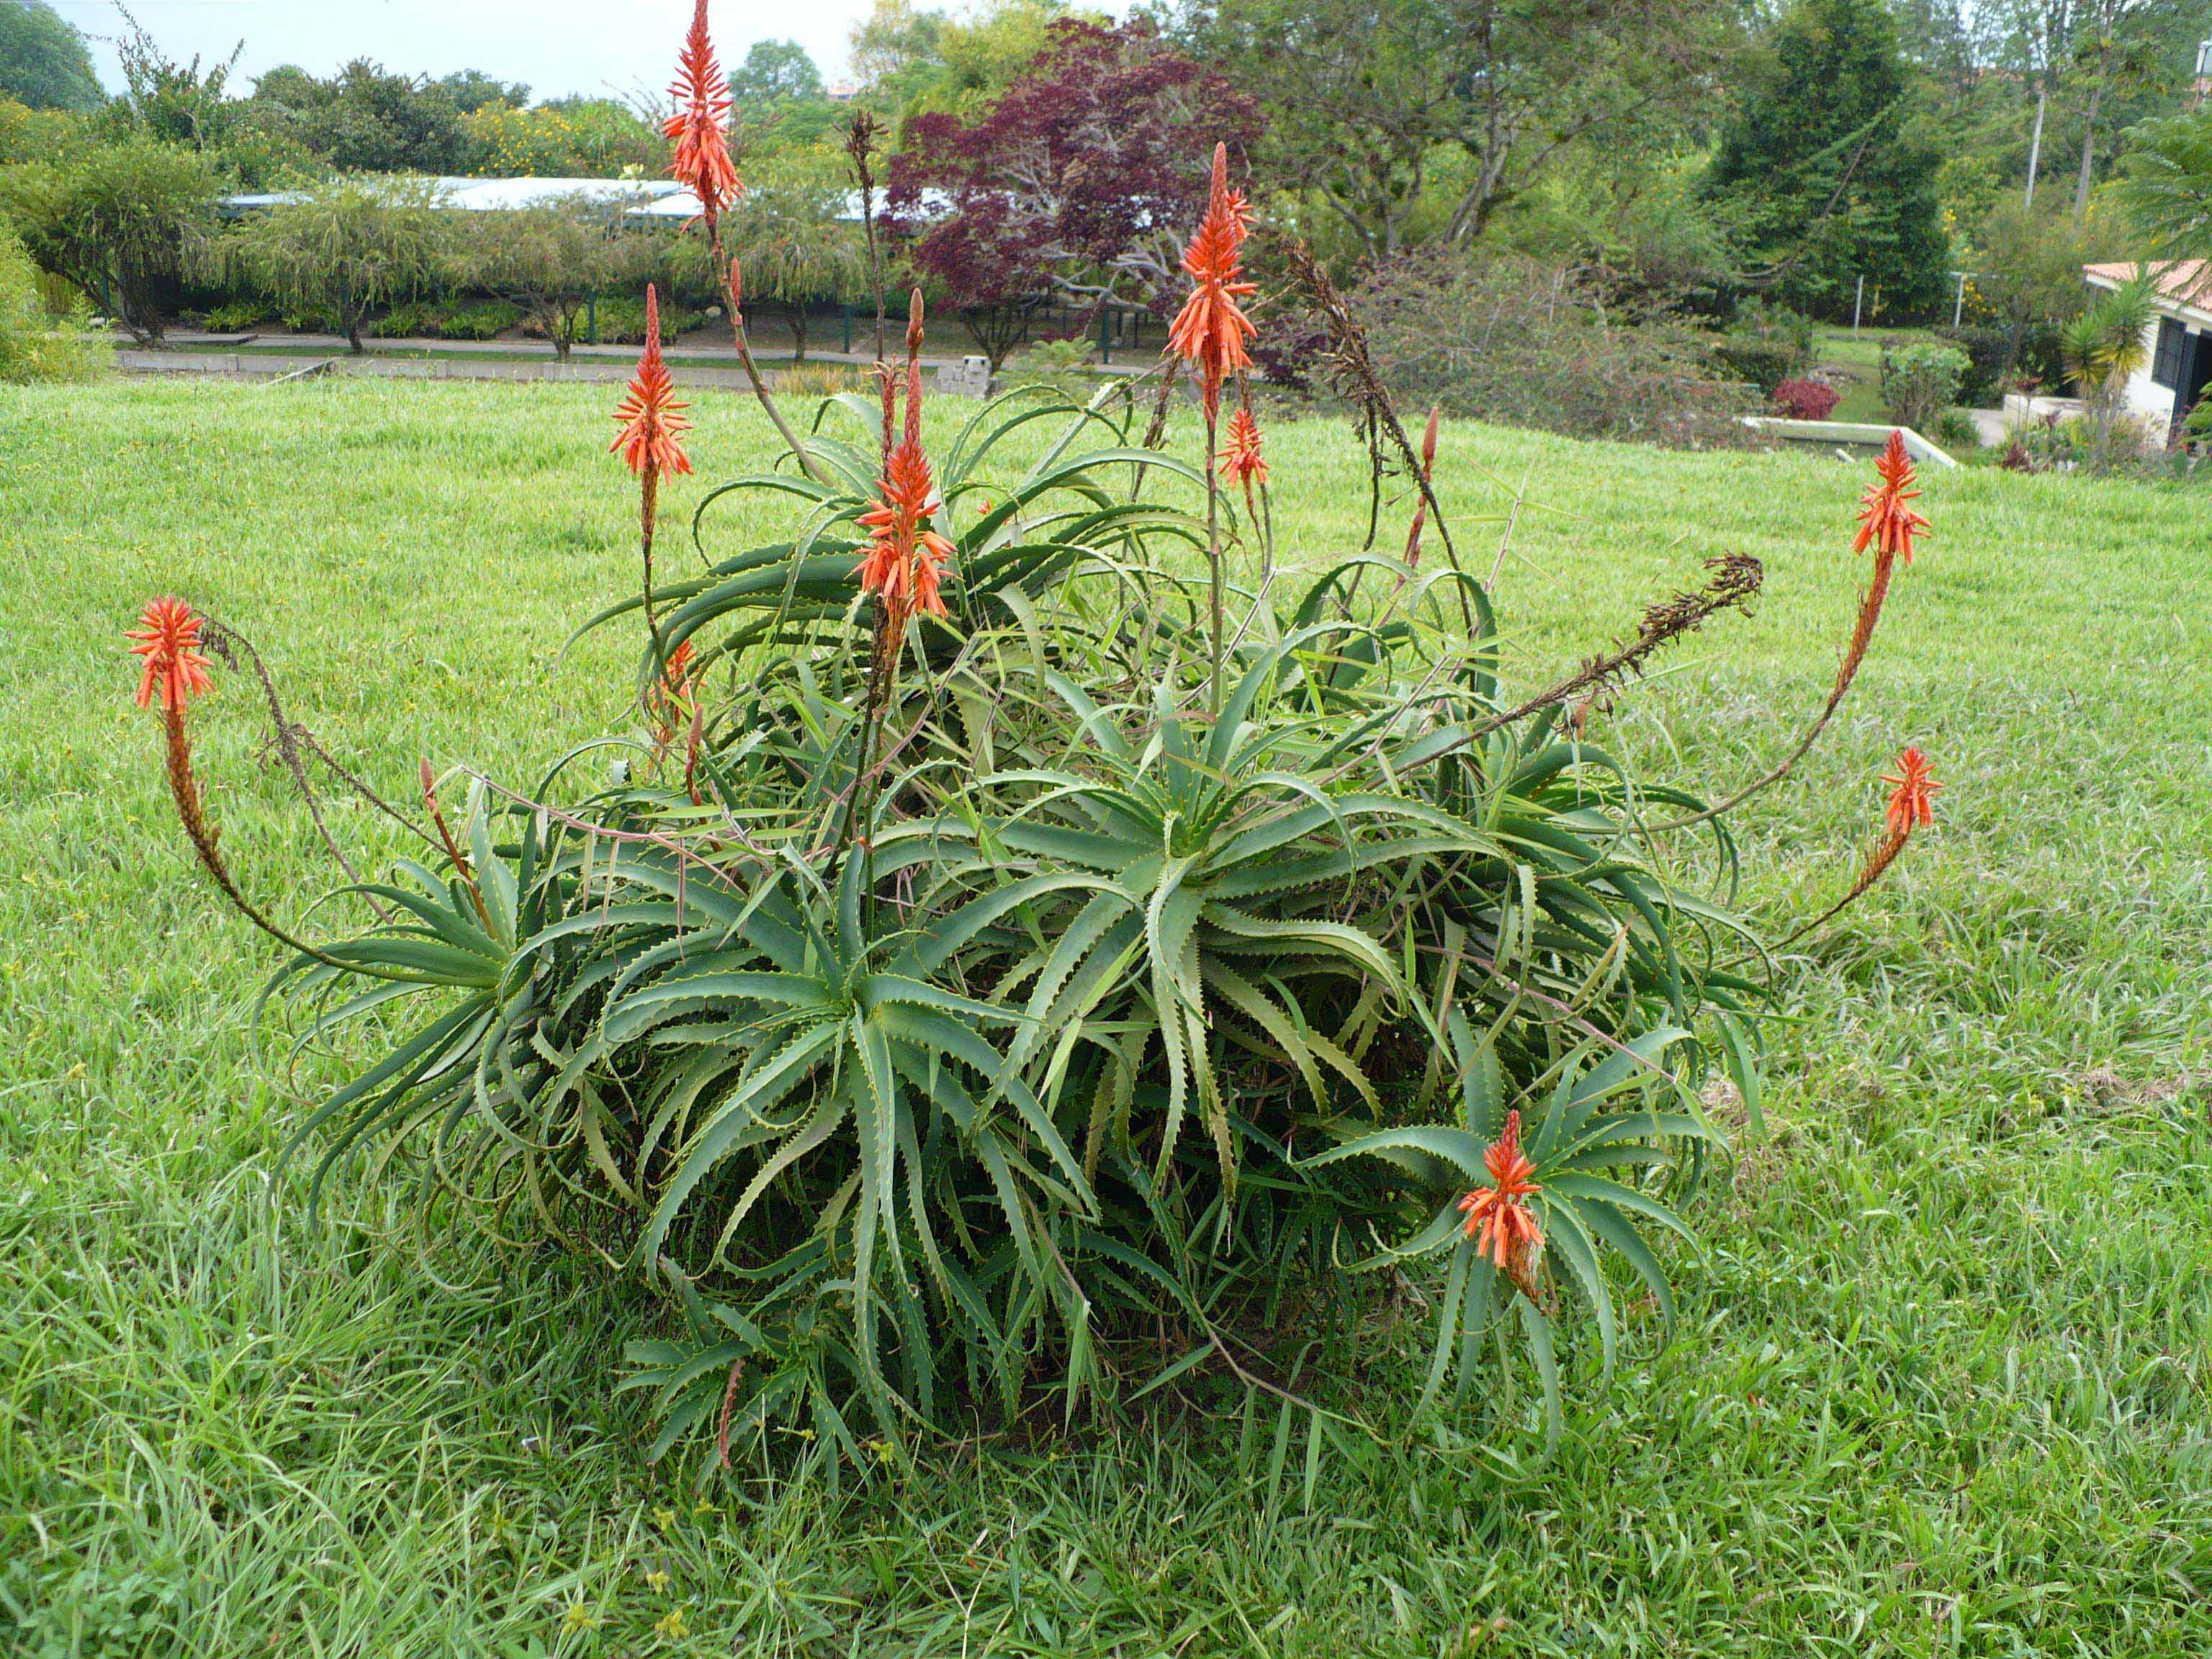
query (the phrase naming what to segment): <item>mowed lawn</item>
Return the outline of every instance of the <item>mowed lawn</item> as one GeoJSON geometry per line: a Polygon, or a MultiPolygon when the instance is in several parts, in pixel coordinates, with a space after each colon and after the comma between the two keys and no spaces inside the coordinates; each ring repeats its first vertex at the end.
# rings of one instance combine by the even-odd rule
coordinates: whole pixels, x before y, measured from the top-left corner
{"type": "MultiPolygon", "coordinates": [[[[477,763],[527,788],[560,751],[624,720],[635,640],[569,632],[635,579],[632,493],[612,459],[604,389],[337,383],[265,388],[145,384],[0,394],[0,1648],[14,1655],[2176,1655],[2212,1652],[2212,494],[1977,471],[1926,481],[1936,535],[1900,583],[1858,693],[1798,775],[1742,812],[1742,902],[1781,933],[1839,892],[1876,830],[1886,762],[1917,740],[1946,781],[1938,818],[1877,893],[1790,963],[1770,1034],[1771,1129],[1689,1206],[1707,1249],[1673,1254],[1686,1322],[1671,1346],[1643,1321],[1610,1382],[1577,1343],[1565,1441],[1549,1462],[1527,1388],[1480,1416],[1408,1425],[1420,1310],[1378,1307],[1317,1348],[1332,1398],[1375,1419],[1383,1442],[1321,1457],[1177,1405],[1059,1439],[955,1449],[860,1492],[790,1479],[708,1486],[645,1463],[642,1406],[615,1390],[620,1346],[654,1314],[605,1273],[551,1249],[514,1255],[417,1217],[403,1183],[353,1170],[317,1213],[276,1154],[320,1080],[254,1047],[253,999],[277,958],[190,863],[121,635],[148,596],[179,591],[257,641],[306,721],[387,792],[407,791],[416,757],[477,763]]],[[[1723,550],[1767,561],[1758,611],[1686,642],[1595,729],[1653,771],[1717,793],[1778,753],[1825,689],[1864,569],[1850,554],[1850,504],[1870,470],[1814,456],[1681,455],[1459,425],[1446,429],[1438,477],[1468,561],[1486,573],[1513,517],[1497,604],[1528,683],[1613,637],[1723,550]]],[[[225,673],[197,729],[226,846],[246,886],[295,923],[333,880],[281,775],[258,763],[255,696],[225,673]]],[[[1364,463],[1342,422],[1316,419],[1273,434],[1283,556],[1310,562],[1358,544],[1364,463]]],[[[769,453],[764,420],[710,396],[671,518],[769,453]]],[[[363,813],[337,811],[342,838],[374,836],[363,813]]]]}

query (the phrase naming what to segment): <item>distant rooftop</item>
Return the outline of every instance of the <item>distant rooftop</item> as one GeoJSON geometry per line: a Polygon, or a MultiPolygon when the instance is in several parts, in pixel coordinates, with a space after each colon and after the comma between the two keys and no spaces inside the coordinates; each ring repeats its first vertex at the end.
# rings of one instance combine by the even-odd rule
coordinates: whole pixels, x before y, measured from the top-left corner
{"type": "Polygon", "coordinates": [[[2212,316],[2212,260],[2197,259],[2154,263],[2147,266],[2132,262],[2095,263],[2083,267],[2086,279],[2097,287],[2113,289],[2134,279],[2145,268],[2154,273],[2154,285],[2162,301],[2212,316]]]}

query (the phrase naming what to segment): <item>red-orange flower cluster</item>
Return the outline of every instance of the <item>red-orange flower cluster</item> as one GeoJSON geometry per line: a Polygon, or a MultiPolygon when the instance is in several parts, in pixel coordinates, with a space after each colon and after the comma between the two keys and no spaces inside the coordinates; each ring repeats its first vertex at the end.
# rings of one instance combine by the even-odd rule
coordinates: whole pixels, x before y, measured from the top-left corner
{"type": "Polygon", "coordinates": [[[1917,746],[1907,746],[1898,757],[1898,773],[1883,775],[1882,781],[1893,787],[1887,805],[1887,824],[1893,837],[1902,842],[1915,826],[1932,825],[1932,795],[1945,786],[1933,777],[1929,760],[1917,746]]]}
{"type": "Polygon", "coordinates": [[[1249,410],[1241,408],[1231,416],[1219,465],[1222,476],[1247,486],[1265,483],[1270,474],[1262,453],[1261,431],[1249,410]]]}
{"type": "Polygon", "coordinates": [[[1218,415],[1220,387],[1229,377],[1249,369],[1250,361],[1245,343],[1256,331],[1237,302],[1257,292],[1256,284],[1242,279],[1240,249],[1250,226],[1244,197],[1228,186],[1226,144],[1217,144],[1213,157],[1211,193],[1206,212],[1182,259],[1182,269],[1194,279],[1194,287],[1170,327],[1170,347],[1192,364],[1199,376],[1209,421],[1218,415]]]}
{"type": "Polygon", "coordinates": [[[1853,550],[1863,553],[1872,544],[1882,555],[1902,556],[1907,565],[1912,562],[1914,537],[1926,532],[1929,520],[1906,505],[1921,493],[1914,489],[1915,471],[1900,433],[1893,430],[1881,456],[1877,460],[1878,482],[1869,486],[1862,499],[1859,512],[1860,527],[1853,550]]]}
{"type": "Polygon", "coordinates": [[[1542,1233],[1525,1200],[1541,1190],[1531,1178],[1534,1168],[1520,1146],[1520,1115],[1517,1109],[1509,1112],[1502,1135],[1485,1153],[1485,1163],[1493,1185],[1468,1192],[1457,1208],[1467,1215],[1466,1235],[1477,1240],[1479,1252],[1490,1256],[1496,1267],[1524,1277],[1524,1266],[1542,1245],[1542,1233]]]}
{"type": "Polygon", "coordinates": [[[191,697],[211,690],[210,661],[199,651],[201,620],[181,599],[164,596],[146,605],[137,628],[127,631],[132,653],[143,659],[143,670],[136,698],[138,708],[149,707],[157,690],[164,711],[182,708],[191,697]]]}
{"type": "Polygon", "coordinates": [[[689,404],[675,399],[673,381],[663,359],[655,289],[647,285],[647,341],[635,374],[615,416],[623,427],[610,451],[620,451],[635,473],[660,475],[689,474],[692,469],[678,438],[690,425],[684,411],[689,404]]]}
{"type": "Polygon", "coordinates": [[[693,191],[709,225],[741,196],[743,189],[728,145],[726,125],[732,106],[727,82],[718,64],[708,30],[707,0],[696,0],[693,21],[679,58],[678,76],[670,91],[676,110],[665,122],[665,136],[676,146],[670,174],[693,191]]]}
{"type": "MultiPolygon", "coordinates": [[[[941,507],[929,464],[921,447],[921,301],[917,292],[910,315],[904,429],[900,441],[885,453],[878,503],[857,520],[872,533],[871,546],[859,573],[862,588],[883,596],[890,637],[896,639],[916,611],[943,617],[948,613],[940,592],[942,568],[955,549],[928,525],[941,507]]],[[[889,443],[891,428],[893,386],[886,368],[884,394],[885,440],[889,443]]]]}

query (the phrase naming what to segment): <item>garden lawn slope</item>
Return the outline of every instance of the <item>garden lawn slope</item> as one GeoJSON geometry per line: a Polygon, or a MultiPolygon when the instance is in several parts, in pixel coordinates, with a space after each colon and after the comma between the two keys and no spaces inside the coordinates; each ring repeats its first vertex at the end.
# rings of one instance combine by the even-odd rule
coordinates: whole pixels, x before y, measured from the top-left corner
{"type": "MultiPolygon", "coordinates": [[[[173,821],[122,636],[148,596],[178,590],[255,638],[313,728],[398,796],[419,756],[476,762],[527,788],[559,750],[623,719],[635,641],[610,631],[562,654],[572,628],[635,579],[633,505],[595,390],[335,383],[264,389],[127,385],[0,396],[0,1645],[9,1655],[849,1654],[2079,1654],[2199,1656],[2212,1649],[2212,1164],[2206,1041],[2212,966],[2212,501],[2140,486],[1972,471],[1927,481],[1935,538],[1900,581],[1859,690],[1802,773],[1746,814],[1745,899],[1781,929],[1838,893],[1875,830],[1883,764],[1917,740],[1949,786],[1894,876],[1818,944],[1772,1043],[1771,1135],[1690,1207],[1710,1251],[1676,1258],[1687,1329],[1663,1352],[1646,1317],[1611,1384],[1575,1355],[1565,1442],[1547,1467],[1527,1396],[1409,1449],[1324,1454],[1169,1415],[1150,1428],[955,1457],[857,1498],[801,1485],[738,1499],[642,1465],[640,1408],[611,1365],[640,1309],[575,1261],[444,1236],[418,1251],[396,1182],[352,1179],[316,1215],[275,1156],[300,1110],[252,1052],[248,1016],[273,950],[216,898],[173,821]]],[[[1849,506],[1868,472],[1809,456],[1682,455],[1449,426],[1437,478],[1469,562],[1488,571],[1516,489],[1525,494],[1496,591],[1523,679],[1573,660],[1728,549],[1768,562],[1759,611],[1688,641],[1596,731],[1718,791],[1778,751],[1826,684],[1857,594],[1849,506]]],[[[256,766],[253,695],[225,672],[198,729],[225,847],[247,887],[293,921],[330,883],[281,775],[256,766]]],[[[1277,487],[1332,511],[1277,510],[1286,557],[1349,550],[1364,529],[1364,463],[1341,424],[1316,422],[1271,434],[1277,487]]],[[[1328,1336],[1316,1362],[1366,1378],[1365,1407],[1395,1425],[1426,1335],[1418,1322],[1328,1336]]],[[[699,476],[671,492],[671,519],[771,451],[757,413],[726,398],[700,406],[699,476]]],[[[364,813],[337,811],[342,840],[373,834],[364,813]]]]}

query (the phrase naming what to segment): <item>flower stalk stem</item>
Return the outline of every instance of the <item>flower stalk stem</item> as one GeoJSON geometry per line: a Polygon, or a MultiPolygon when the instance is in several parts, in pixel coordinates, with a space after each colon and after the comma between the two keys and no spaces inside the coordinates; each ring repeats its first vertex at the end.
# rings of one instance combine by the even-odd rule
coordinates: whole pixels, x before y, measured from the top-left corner
{"type": "Polygon", "coordinates": [[[175,806],[195,853],[229,902],[258,928],[288,948],[327,965],[343,969],[348,966],[301,940],[269,919],[241,891],[218,850],[218,831],[206,818],[203,798],[193,770],[184,706],[178,701],[164,707],[163,718],[167,752],[167,774],[175,806]]]}
{"type": "Polygon", "coordinates": [[[1207,488],[1207,526],[1209,573],[1209,612],[1211,654],[1210,712],[1218,717],[1223,707],[1224,574],[1218,516],[1219,489],[1217,470],[1218,410],[1210,405],[1206,410],[1205,468],[1207,488]]]}

